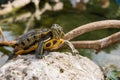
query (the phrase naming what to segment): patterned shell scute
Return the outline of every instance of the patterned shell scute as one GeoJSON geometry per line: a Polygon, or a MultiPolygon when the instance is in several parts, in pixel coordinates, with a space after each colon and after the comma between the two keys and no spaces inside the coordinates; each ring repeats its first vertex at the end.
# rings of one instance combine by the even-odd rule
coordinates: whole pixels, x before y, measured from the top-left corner
{"type": "Polygon", "coordinates": [[[42,33],[46,33],[50,30],[46,29],[41,29],[37,30],[33,30],[21,36],[20,37],[17,41],[17,42],[16,46],[23,49],[27,49],[28,48],[36,43],[41,40],[42,37],[41,36],[42,33]]]}

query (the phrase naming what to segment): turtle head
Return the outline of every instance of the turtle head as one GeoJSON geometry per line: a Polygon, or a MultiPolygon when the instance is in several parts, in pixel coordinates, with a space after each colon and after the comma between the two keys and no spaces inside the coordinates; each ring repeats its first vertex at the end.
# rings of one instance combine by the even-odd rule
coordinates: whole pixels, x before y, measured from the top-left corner
{"type": "Polygon", "coordinates": [[[64,36],[63,28],[59,25],[57,24],[53,24],[51,28],[51,31],[53,35],[53,38],[58,39],[65,37],[64,36]]]}

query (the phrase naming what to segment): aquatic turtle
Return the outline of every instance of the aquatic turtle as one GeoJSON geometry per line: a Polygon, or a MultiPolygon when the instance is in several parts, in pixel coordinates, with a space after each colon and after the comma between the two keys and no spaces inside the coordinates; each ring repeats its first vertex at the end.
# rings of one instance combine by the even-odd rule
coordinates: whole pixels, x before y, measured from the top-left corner
{"type": "Polygon", "coordinates": [[[32,51],[35,51],[35,54],[36,58],[42,58],[43,56],[43,51],[50,51],[56,49],[57,49],[63,45],[64,45],[64,44],[68,46],[72,53],[75,54],[79,52],[74,48],[74,47],[71,42],[70,42],[67,40],[62,39],[64,36],[63,28],[57,24],[53,24],[51,28],[49,29],[43,29],[37,30],[33,30],[25,34],[24,34],[20,37],[18,39],[15,45],[14,46],[14,53],[9,56],[8,60],[9,60],[18,55],[28,53],[32,51]]]}

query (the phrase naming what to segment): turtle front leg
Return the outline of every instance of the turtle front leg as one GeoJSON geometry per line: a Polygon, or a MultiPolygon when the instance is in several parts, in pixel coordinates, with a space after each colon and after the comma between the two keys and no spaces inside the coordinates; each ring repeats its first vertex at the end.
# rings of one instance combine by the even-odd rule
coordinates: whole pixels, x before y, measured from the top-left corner
{"type": "Polygon", "coordinates": [[[44,41],[40,41],[38,45],[38,47],[35,52],[36,59],[37,58],[42,59],[43,57],[43,47],[44,41]]]}
{"type": "Polygon", "coordinates": [[[68,46],[68,47],[71,51],[73,55],[75,55],[79,53],[80,52],[76,49],[75,48],[71,42],[67,40],[66,41],[65,39],[64,44],[68,46]]]}

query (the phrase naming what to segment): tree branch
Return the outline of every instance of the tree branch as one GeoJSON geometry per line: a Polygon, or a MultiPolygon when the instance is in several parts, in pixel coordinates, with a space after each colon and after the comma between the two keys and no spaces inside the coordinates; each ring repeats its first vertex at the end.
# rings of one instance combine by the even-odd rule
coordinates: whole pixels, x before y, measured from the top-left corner
{"type": "Polygon", "coordinates": [[[0,41],[0,46],[9,46],[14,47],[16,42],[17,41],[2,41],[1,43],[0,41]]]}
{"type": "MultiPolygon", "coordinates": [[[[105,20],[103,21],[99,21],[87,24],[76,28],[72,30],[66,34],[65,35],[64,39],[65,39],[69,40],[74,38],[78,36],[87,32],[89,32],[95,30],[103,29],[108,28],[120,28],[120,20],[105,20]]],[[[115,43],[120,42],[120,38],[119,35],[120,37],[120,32],[116,32],[118,33],[115,33],[105,38],[99,40],[89,41],[71,41],[76,48],[82,48],[91,49],[95,49],[96,51],[96,53],[100,51],[100,50],[105,48],[115,43]]]]}
{"type": "Polygon", "coordinates": [[[89,41],[71,41],[76,48],[81,48],[84,49],[82,48],[86,49],[84,48],[91,49],[95,49],[97,54],[100,50],[105,48],[115,43],[120,42],[120,32],[116,32],[118,33],[115,33],[105,38],[99,40],[89,41]]]}
{"type": "Polygon", "coordinates": [[[16,0],[11,3],[10,1],[8,4],[4,4],[4,6],[2,3],[2,7],[4,7],[4,9],[0,10],[0,15],[3,15],[9,13],[14,10],[17,9],[18,9],[30,3],[32,1],[30,0],[16,0]]]}
{"type": "Polygon", "coordinates": [[[120,28],[120,20],[102,20],[104,21],[100,21],[94,22],[84,25],[78,27],[65,34],[65,35],[64,39],[69,40],[74,38],[83,34],[91,31],[103,29],[108,28],[120,28]]]}

